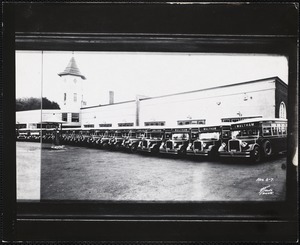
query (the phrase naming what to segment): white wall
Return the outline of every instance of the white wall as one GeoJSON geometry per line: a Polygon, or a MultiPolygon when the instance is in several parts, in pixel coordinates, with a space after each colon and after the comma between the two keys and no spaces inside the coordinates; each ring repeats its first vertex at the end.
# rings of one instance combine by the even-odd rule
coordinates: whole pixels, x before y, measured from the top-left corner
{"type": "Polygon", "coordinates": [[[61,88],[63,88],[59,91],[57,92],[61,94],[61,100],[59,103],[60,107],[63,112],[79,112],[81,107],[82,107],[81,103],[83,98],[82,85],[83,87],[83,80],[79,77],[71,75],[65,75],[61,77],[61,84],[62,82],[61,88]],[[77,95],[77,100],[75,103],[74,98],[74,93],[78,94],[77,95]],[[64,93],[66,93],[66,101],[64,101],[64,93]]]}
{"type": "Polygon", "coordinates": [[[244,116],[257,115],[261,115],[264,117],[275,117],[275,84],[268,82],[259,82],[261,83],[248,84],[231,87],[201,91],[190,93],[144,100],[141,101],[140,106],[140,120],[142,124],[146,121],[166,121],[166,126],[173,126],[177,124],[177,120],[186,120],[190,118],[195,119],[206,119],[206,124],[210,124],[219,123],[221,118],[226,117],[236,117],[239,112],[244,116]]]}
{"type": "Polygon", "coordinates": [[[27,124],[27,128],[36,128],[36,124],[42,121],[47,121],[49,120],[54,121],[52,120],[61,121],[62,119],[62,115],[61,110],[49,110],[43,109],[45,110],[33,110],[16,112],[16,124],[27,124]],[[41,119],[41,115],[42,113],[42,117],[41,119]]]}
{"type": "MultiPolygon", "coordinates": [[[[206,119],[206,124],[210,124],[219,123],[221,118],[228,117],[238,117],[237,113],[241,113],[244,116],[262,115],[264,117],[275,117],[275,83],[273,78],[272,80],[262,81],[251,83],[207,90],[198,91],[190,93],[183,93],[176,95],[140,100],[140,126],[144,126],[144,122],[151,121],[166,121],[166,126],[173,126],[177,125],[177,120],[186,120],[190,118],[195,119],[206,119]]],[[[133,102],[124,103],[112,105],[102,106],[81,110],[82,124],[87,124],[112,123],[114,127],[121,122],[134,122],[135,126],[136,116],[136,104],[134,100],[133,102]]]]}
{"type": "Polygon", "coordinates": [[[83,109],[81,111],[81,115],[82,125],[89,124],[95,124],[95,127],[98,127],[98,124],[106,124],[110,123],[113,127],[117,127],[119,122],[120,123],[131,123],[133,122],[135,126],[136,118],[136,103],[137,102],[133,101],[131,102],[123,103],[104,106],[94,107],[95,108],[83,109]]]}
{"type": "MultiPolygon", "coordinates": [[[[241,113],[244,116],[262,115],[264,117],[275,117],[275,82],[273,78],[269,80],[256,82],[238,85],[199,91],[149,99],[142,99],[140,102],[140,110],[139,125],[143,126],[146,121],[166,121],[166,126],[172,126],[177,125],[177,120],[198,119],[206,119],[206,124],[210,124],[219,123],[221,118],[228,117],[238,117],[237,113],[241,113]]],[[[133,101],[83,109],[80,110],[80,115],[81,125],[90,124],[94,124],[97,128],[99,124],[112,124],[113,127],[117,127],[119,123],[134,123],[136,126],[136,103],[133,99],[133,101]]],[[[40,122],[40,110],[17,112],[16,121],[20,123],[33,123],[40,122]]],[[[63,110],[43,110],[43,121],[52,118],[61,121],[63,110]]]]}

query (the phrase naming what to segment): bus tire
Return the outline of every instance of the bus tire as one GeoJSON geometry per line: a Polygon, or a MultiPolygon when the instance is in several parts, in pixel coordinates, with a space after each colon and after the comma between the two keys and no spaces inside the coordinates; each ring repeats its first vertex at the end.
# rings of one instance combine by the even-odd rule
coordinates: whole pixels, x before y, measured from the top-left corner
{"type": "Polygon", "coordinates": [[[116,143],[115,146],[115,150],[120,150],[121,148],[121,143],[116,143]]]}
{"type": "Polygon", "coordinates": [[[218,157],[218,151],[215,149],[211,149],[208,153],[208,159],[211,160],[216,160],[218,157]]]}
{"type": "Polygon", "coordinates": [[[184,149],[180,149],[178,153],[178,154],[180,157],[184,157],[186,154],[186,150],[184,149]]]}
{"type": "Polygon", "coordinates": [[[152,154],[158,154],[159,152],[159,147],[157,144],[156,147],[155,145],[151,151],[152,154]]]}
{"type": "Polygon", "coordinates": [[[260,148],[257,146],[256,145],[252,151],[251,157],[252,161],[256,163],[260,162],[261,158],[261,155],[260,148]]]}
{"type": "Polygon", "coordinates": [[[265,141],[263,144],[263,146],[264,156],[268,156],[272,155],[273,152],[271,143],[269,142],[271,141],[265,141]]]}
{"type": "Polygon", "coordinates": [[[135,144],[133,144],[130,148],[131,153],[136,153],[137,151],[137,145],[135,144]]]}

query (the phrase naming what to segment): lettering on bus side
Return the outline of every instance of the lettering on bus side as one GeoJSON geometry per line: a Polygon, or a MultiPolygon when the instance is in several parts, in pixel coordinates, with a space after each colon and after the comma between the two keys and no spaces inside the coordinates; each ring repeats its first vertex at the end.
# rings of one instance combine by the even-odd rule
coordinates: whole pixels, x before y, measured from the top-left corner
{"type": "Polygon", "coordinates": [[[188,129],[173,129],[174,132],[188,132],[190,130],[188,129]]]}
{"type": "Polygon", "coordinates": [[[200,129],[202,130],[200,131],[217,131],[221,128],[217,127],[205,127],[200,129]]]}
{"type": "Polygon", "coordinates": [[[253,127],[257,127],[260,125],[257,123],[244,123],[242,124],[232,125],[232,128],[238,128],[253,127]]]}

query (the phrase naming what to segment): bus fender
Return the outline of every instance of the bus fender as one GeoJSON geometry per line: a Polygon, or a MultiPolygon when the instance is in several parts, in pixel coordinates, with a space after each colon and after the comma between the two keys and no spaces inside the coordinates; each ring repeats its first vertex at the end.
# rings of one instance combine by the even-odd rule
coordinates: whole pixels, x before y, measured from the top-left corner
{"type": "Polygon", "coordinates": [[[260,146],[256,143],[252,144],[249,144],[249,149],[251,152],[254,148],[254,147],[258,146],[260,149],[260,146]]]}

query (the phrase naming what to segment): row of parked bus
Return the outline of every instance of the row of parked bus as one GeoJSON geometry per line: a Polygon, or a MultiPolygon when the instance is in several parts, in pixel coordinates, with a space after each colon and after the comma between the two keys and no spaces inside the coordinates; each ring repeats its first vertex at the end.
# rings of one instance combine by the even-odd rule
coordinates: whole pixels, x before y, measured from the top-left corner
{"type": "Polygon", "coordinates": [[[270,156],[287,150],[287,120],[281,119],[269,119],[257,118],[231,123],[224,123],[217,125],[190,125],[171,127],[161,127],[157,126],[147,127],[140,127],[84,129],[77,128],[71,129],[64,129],[57,131],[56,129],[36,130],[32,130],[20,129],[17,134],[17,140],[42,142],[51,143],[58,137],[62,145],[73,145],[105,149],[118,150],[122,149],[133,153],[138,152],[146,152],[154,154],[167,154],[197,156],[205,156],[210,158],[223,157],[234,157],[249,158],[258,163],[262,158],[270,156]]]}

